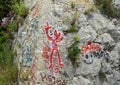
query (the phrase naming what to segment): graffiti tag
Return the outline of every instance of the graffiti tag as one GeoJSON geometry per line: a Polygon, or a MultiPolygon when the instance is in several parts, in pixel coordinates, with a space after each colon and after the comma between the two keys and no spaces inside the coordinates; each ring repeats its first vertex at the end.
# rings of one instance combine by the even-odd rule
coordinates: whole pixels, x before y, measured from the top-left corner
{"type": "Polygon", "coordinates": [[[108,56],[108,53],[105,52],[100,44],[96,43],[91,42],[93,41],[88,41],[87,45],[83,45],[82,48],[82,57],[86,58],[84,60],[84,61],[86,64],[90,64],[93,63],[95,57],[97,57],[99,59],[103,57],[104,56],[108,56]]]}
{"type": "Polygon", "coordinates": [[[58,79],[55,77],[54,76],[41,73],[40,74],[41,77],[43,82],[46,81],[50,82],[49,83],[49,85],[66,85],[66,84],[65,80],[58,79]]]}

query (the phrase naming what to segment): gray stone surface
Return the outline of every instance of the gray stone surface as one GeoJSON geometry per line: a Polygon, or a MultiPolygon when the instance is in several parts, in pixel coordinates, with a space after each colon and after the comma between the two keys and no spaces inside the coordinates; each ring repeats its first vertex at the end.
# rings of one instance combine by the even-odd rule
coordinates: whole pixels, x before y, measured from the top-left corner
{"type": "MultiPolygon", "coordinates": [[[[84,12],[87,8],[83,2],[78,5],[78,11],[80,16],[77,19],[75,23],[79,30],[77,33],[69,33],[65,35],[64,40],[63,42],[59,43],[59,48],[61,56],[62,59],[65,65],[65,66],[61,68],[58,78],[62,78],[62,80],[65,80],[66,84],[64,85],[120,85],[120,28],[119,21],[113,20],[112,21],[108,19],[98,12],[92,14],[95,15],[91,18],[88,18],[84,13],[84,12]],[[80,62],[79,66],[75,68],[73,67],[71,62],[67,55],[68,55],[68,53],[67,48],[71,46],[74,41],[74,36],[76,35],[80,36],[80,42],[77,47],[81,49],[81,46],[87,44],[87,41],[90,40],[101,43],[102,48],[104,48],[106,53],[110,56],[104,56],[101,58],[94,57],[90,58],[90,57],[87,59],[80,54],[79,54],[78,58],[79,57],[78,61],[80,62]],[[88,62],[92,60],[93,60],[93,63],[89,64],[84,63],[85,58],[88,62]],[[101,81],[100,76],[104,77],[101,81]],[[115,22],[117,22],[117,25],[115,25],[115,22]],[[102,72],[102,74],[99,73],[102,72]]],[[[18,34],[15,35],[16,39],[15,49],[17,50],[17,60],[20,72],[19,75],[19,85],[31,85],[32,80],[30,79],[31,75],[30,71],[30,67],[33,63],[35,56],[39,59],[34,63],[36,68],[35,68],[34,72],[36,77],[35,85],[49,85],[47,80],[46,79],[43,83],[41,76],[38,74],[42,73],[45,73],[49,75],[53,75],[48,69],[48,63],[44,63],[46,62],[42,56],[44,43],[43,41],[47,41],[46,35],[45,34],[43,30],[43,27],[47,19],[48,21],[49,19],[51,26],[52,24],[53,29],[57,29],[58,31],[62,32],[70,28],[70,26],[71,22],[74,17],[75,10],[71,10],[71,3],[70,5],[71,0],[25,0],[26,5],[29,9],[30,7],[29,13],[22,26],[19,27],[18,34]],[[33,17],[32,15],[36,2],[39,4],[39,11],[38,15],[33,17]],[[28,84],[26,84],[26,79],[27,81],[28,84]]],[[[91,0],[89,1],[93,3],[93,1],[91,0]]],[[[51,84],[54,85],[59,85],[57,84],[51,84]]]]}

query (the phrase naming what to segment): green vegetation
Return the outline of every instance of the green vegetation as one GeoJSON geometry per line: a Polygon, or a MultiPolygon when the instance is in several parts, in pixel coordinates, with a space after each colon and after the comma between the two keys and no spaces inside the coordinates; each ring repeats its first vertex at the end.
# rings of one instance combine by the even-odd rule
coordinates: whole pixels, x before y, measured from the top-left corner
{"type": "Polygon", "coordinates": [[[16,65],[11,65],[13,66],[7,67],[3,70],[5,71],[2,71],[0,74],[0,85],[17,85],[16,80],[17,82],[17,78],[18,70],[16,65]]]}
{"type": "Polygon", "coordinates": [[[19,3],[14,3],[16,4],[12,5],[13,9],[14,12],[18,15],[22,17],[25,17],[28,13],[28,9],[26,7],[24,2],[22,1],[24,0],[20,0],[19,3]]]}
{"type": "Polygon", "coordinates": [[[16,22],[14,21],[12,22],[10,22],[7,27],[7,30],[12,32],[17,30],[18,26],[16,22]]]}
{"type": "Polygon", "coordinates": [[[75,3],[73,1],[71,4],[71,9],[75,9],[75,3]]]}
{"type": "Polygon", "coordinates": [[[77,67],[79,64],[80,63],[76,61],[79,59],[79,56],[78,56],[80,53],[81,52],[77,45],[79,42],[79,36],[75,36],[74,38],[75,42],[68,48],[68,57],[70,60],[73,66],[73,67],[77,67]]]}
{"type": "Polygon", "coordinates": [[[0,0],[0,20],[6,15],[8,14],[9,10],[11,10],[11,7],[10,6],[13,2],[13,0],[0,0]]]}
{"type": "Polygon", "coordinates": [[[24,2],[21,0],[0,0],[0,85],[17,85],[17,84],[18,70],[16,63],[14,63],[15,56],[15,52],[13,52],[12,45],[12,40],[14,39],[13,34],[13,32],[17,31],[18,25],[21,21],[22,19],[20,18],[24,18],[27,14],[28,11],[26,7],[25,6],[24,2]]]}
{"type": "Polygon", "coordinates": [[[0,46],[0,72],[1,70],[0,75],[0,85],[14,85],[13,82],[14,84],[17,80],[17,75],[18,73],[17,66],[14,62],[14,55],[12,49],[11,49],[9,44],[10,40],[9,36],[7,35],[2,35],[1,33],[0,41],[1,45],[0,46]]]}
{"type": "Polygon", "coordinates": [[[119,9],[115,7],[114,8],[112,1],[114,0],[95,0],[96,7],[100,7],[101,12],[102,12],[109,17],[114,18],[115,18],[119,19],[120,17],[120,7],[119,9]]]}
{"type": "Polygon", "coordinates": [[[78,11],[75,11],[74,16],[71,22],[71,25],[69,29],[64,32],[69,33],[79,32],[78,31],[78,29],[75,23],[76,23],[77,19],[78,19],[80,14],[79,13],[78,11]]]}
{"type": "Polygon", "coordinates": [[[80,36],[76,35],[74,37],[75,42],[79,42],[80,36]]]}
{"type": "Polygon", "coordinates": [[[64,31],[68,33],[78,32],[77,26],[75,25],[71,25],[71,26],[68,30],[64,31]]]}

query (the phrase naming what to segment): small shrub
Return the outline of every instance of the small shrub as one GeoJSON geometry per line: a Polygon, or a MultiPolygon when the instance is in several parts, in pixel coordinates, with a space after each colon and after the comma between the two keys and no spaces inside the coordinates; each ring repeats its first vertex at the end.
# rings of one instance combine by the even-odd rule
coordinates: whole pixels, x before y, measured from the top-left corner
{"type": "Polygon", "coordinates": [[[0,47],[1,51],[0,49],[0,66],[4,67],[8,65],[8,64],[12,64],[13,62],[14,55],[13,54],[11,50],[9,44],[8,46],[8,42],[6,43],[2,43],[0,47]]]}
{"type": "Polygon", "coordinates": [[[26,8],[24,2],[23,4],[23,0],[1,0],[0,3],[0,23],[1,21],[0,26],[1,24],[0,29],[0,85],[18,85],[16,84],[17,80],[18,72],[18,68],[17,68],[18,66],[14,63],[15,53],[13,53],[13,49],[11,49],[11,44],[12,38],[13,36],[11,32],[16,31],[18,25],[18,21],[16,19],[12,21],[10,20],[17,17],[15,16],[14,15],[13,10],[18,17],[18,15],[24,17],[27,15],[28,10],[26,8]]]}
{"type": "Polygon", "coordinates": [[[23,17],[25,17],[28,13],[28,7],[27,9],[23,0],[20,0],[20,2],[17,2],[12,6],[15,13],[20,16],[23,17]]]}
{"type": "Polygon", "coordinates": [[[75,3],[73,2],[71,2],[71,9],[75,9],[75,3]]]}
{"type": "Polygon", "coordinates": [[[79,63],[76,61],[79,59],[78,54],[81,52],[77,45],[79,43],[78,38],[79,37],[74,38],[77,39],[68,49],[68,57],[70,60],[73,66],[73,67],[77,67],[79,63]]]}
{"type": "Polygon", "coordinates": [[[8,34],[3,34],[5,33],[0,32],[0,42],[1,46],[0,44],[1,47],[3,43],[4,45],[5,42],[9,42],[10,38],[8,34]]]}
{"type": "Polygon", "coordinates": [[[79,41],[80,37],[79,35],[75,35],[74,38],[75,42],[79,41]]]}
{"type": "Polygon", "coordinates": [[[12,49],[10,47],[10,38],[8,34],[6,33],[0,32],[0,85],[15,85],[12,83],[17,81],[16,78],[17,80],[17,75],[18,73],[16,64],[14,62],[14,55],[12,49]]]}
{"type": "Polygon", "coordinates": [[[74,24],[75,25],[71,25],[71,26],[68,30],[64,31],[67,33],[71,33],[78,32],[77,26],[74,24]]]}
{"type": "Polygon", "coordinates": [[[15,84],[17,80],[18,70],[18,69],[16,65],[12,65],[12,66],[7,67],[3,70],[5,71],[0,75],[0,84],[3,85],[17,85],[15,84]]]}
{"type": "Polygon", "coordinates": [[[6,16],[11,9],[11,7],[9,7],[13,4],[11,3],[14,3],[14,0],[0,0],[0,20],[4,19],[2,18],[6,16]]]}
{"type": "Polygon", "coordinates": [[[7,27],[7,30],[12,32],[17,30],[18,26],[16,22],[14,21],[12,22],[10,22],[7,27]]]}

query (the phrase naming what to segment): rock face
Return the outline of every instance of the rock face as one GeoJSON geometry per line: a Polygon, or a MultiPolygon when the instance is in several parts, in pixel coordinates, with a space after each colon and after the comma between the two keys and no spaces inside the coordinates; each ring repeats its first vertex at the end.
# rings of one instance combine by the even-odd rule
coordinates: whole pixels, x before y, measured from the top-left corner
{"type": "MultiPolygon", "coordinates": [[[[71,6],[72,0],[25,0],[26,5],[29,9],[29,13],[22,26],[20,26],[18,32],[15,36],[15,40],[17,41],[15,45],[15,49],[17,52],[17,59],[19,71],[18,81],[19,79],[19,85],[120,85],[120,28],[120,24],[119,20],[117,24],[115,24],[113,19],[112,21],[100,14],[99,11],[92,13],[92,17],[91,15],[85,15],[85,10],[87,10],[91,5],[88,4],[93,4],[93,1],[91,0],[85,3],[85,0],[81,0],[81,3],[77,0],[72,1],[75,3],[75,8],[71,6]],[[45,44],[48,40],[45,33],[43,29],[44,25],[47,20],[49,21],[52,27],[52,29],[49,33],[52,37],[53,33],[52,32],[55,28],[59,31],[64,33],[64,31],[70,29],[72,23],[73,24],[77,27],[78,31],[79,32],[73,33],[65,33],[64,36],[64,40],[60,43],[59,44],[59,50],[61,55],[62,61],[63,61],[65,65],[61,68],[59,68],[59,74],[56,75],[48,69],[48,62],[44,59],[42,55],[43,53],[43,48],[45,44]],[[80,41],[78,45],[78,48],[82,50],[82,46],[88,44],[86,43],[90,40],[97,44],[99,43],[104,53],[103,53],[102,57],[99,57],[95,55],[88,55],[88,57],[83,57],[81,52],[78,56],[78,57],[77,61],[80,62],[78,66],[74,68],[68,56],[68,49],[74,42],[74,36],[77,36],[75,35],[80,36],[80,41]],[[92,62],[90,63],[86,63],[83,61],[92,62]],[[93,56],[94,57],[89,57],[89,56],[93,56]]],[[[49,47],[51,44],[48,43],[49,47]]]]}

